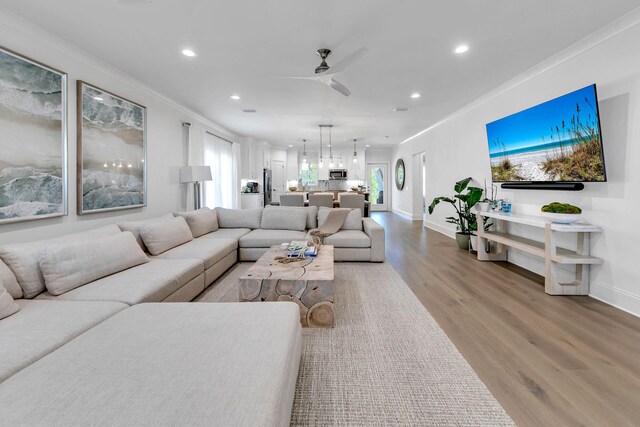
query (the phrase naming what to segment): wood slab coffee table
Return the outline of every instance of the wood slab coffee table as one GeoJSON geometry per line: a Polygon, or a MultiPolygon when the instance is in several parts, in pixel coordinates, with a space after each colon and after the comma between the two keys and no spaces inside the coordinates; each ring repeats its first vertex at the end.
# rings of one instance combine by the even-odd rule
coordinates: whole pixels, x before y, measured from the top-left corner
{"type": "Polygon", "coordinates": [[[303,327],[329,328],[334,326],[334,315],[333,311],[334,295],[333,287],[334,271],[334,247],[330,245],[325,245],[319,251],[317,256],[304,259],[300,261],[283,264],[274,259],[279,256],[286,256],[286,249],[279,246],[273,246],[251,267],[240,277],[239,301],[243,302],[280,301],[292,301],[299,305],[300,311],[300,321],[303,327]]]}

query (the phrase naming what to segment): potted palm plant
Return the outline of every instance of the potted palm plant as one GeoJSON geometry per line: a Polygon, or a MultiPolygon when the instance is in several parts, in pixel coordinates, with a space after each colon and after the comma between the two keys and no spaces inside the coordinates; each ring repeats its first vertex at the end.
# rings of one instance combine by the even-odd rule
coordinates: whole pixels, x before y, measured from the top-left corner
{"type": "Polygon", "coordinates": [[[468,186],[472,178],[468,177],[455,183],[454,190],[456,194],[452,197],[443,196],[434,198],[428,209],[429,214],[432,214],[435,207],[441,202],[445,202],[451,204],[454,208],[456,212],[456,216],[447,217],[445,221],[456,225],[457,230],[456,235],[456,240],[460,249],[468,250],[469,246],[469,241],[474,231],[477,231],[477,219],[475,214],[471,212],[471,208],[482,199],[483,189],[478,187],[468,186]]]}

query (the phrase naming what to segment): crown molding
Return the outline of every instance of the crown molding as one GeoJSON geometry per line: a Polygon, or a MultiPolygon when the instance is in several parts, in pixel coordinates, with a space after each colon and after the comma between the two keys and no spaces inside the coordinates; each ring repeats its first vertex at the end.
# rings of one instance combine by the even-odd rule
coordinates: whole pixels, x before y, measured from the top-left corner
{"type": "MultiPolygon", "coordinates": [[[[171,107],[187,115],[193,120],[195,120],[228,138],[237,141],[241,135],[236,134],[207,118],[161,93],[116,67],[98,58],[22,17],[0,7],[0,27],[22,35],[28,38],[37,38],[39,43],[53,50],[68,56],[92,68],[97,68],[106,75],[150,96],[171,107]]],[[[13,50],[12,46],[5,47],[13,50]]]]}
{"type": "Polygon", "coordinates": [[[593,48],[640,24],[640,6],[614,21],[557,53],[533,67],[506,82],[484,95],[470,102],[460,109],[438,121],[425,129],[402,141],[399,145],[402,145],[420,136],[445,123],[455,119],[477,108],[536,77],[593,48]]]}

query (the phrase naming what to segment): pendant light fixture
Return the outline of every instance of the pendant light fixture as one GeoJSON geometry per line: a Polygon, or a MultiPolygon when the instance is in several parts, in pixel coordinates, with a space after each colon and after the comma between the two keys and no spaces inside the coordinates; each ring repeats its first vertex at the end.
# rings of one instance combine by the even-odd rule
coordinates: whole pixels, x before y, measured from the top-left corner
{"type": "Polygon", "coordinates": [[[307,162],[306,143],[306,139],[303,139],[303,161],[302,159],[303,164],[306,164],[307,162]]]}
{"type": "Polygon", "coordinates": [[[353,139],[354,144],[353,159],[353,163],[357,163],[358,159],[357,158],[356,139],[353,139]]]}
{"type": "Polygon", "coordinates": [[[319,162],[318,167],[321,169],[323,167],[323,163],[322,144],[323,144],[322,139],[322,125],[319,125],[320,135],[320,143],[319,158],[319,162]]]}
{"type": "Polygon", "coordinates": [[[330,168],[334,168],[335,165],[334,164],[332,152],[332,125],[329,125],[329,139],[330,157],[330,162],[329,166],[330,168]]]}

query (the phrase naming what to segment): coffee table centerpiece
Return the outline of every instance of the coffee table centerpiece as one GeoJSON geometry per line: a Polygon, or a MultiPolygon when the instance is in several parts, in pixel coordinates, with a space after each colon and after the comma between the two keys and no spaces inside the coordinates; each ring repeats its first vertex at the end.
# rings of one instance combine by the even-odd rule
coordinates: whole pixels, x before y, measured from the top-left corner
{"type": "Polygon", "coordinates": [[[334,295],[333,289],[334,269],[334,246],[324,244],[315,257],[308,257],[294,262],[282,263],[277,260],[287,256],[287,249],[280,246],[273,246],[250,267],[240,278],[239,302],[287,301],[295,302],[300,307],[300,322],[303,327],[329,328],[334,326],[334,315],[333,311],[334,295]]]}

